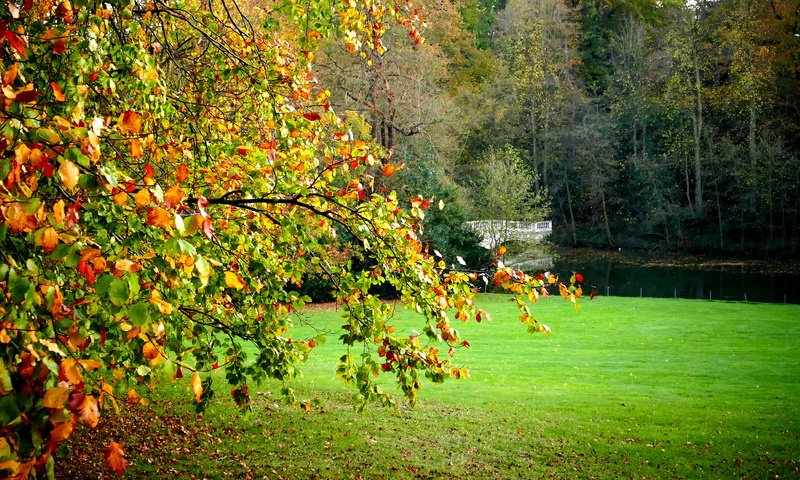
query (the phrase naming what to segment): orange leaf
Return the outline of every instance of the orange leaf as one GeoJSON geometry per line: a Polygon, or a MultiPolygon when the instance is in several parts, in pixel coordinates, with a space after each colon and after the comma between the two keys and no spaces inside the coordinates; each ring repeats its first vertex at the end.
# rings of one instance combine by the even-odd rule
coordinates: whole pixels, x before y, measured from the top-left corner
{"type": "Polygon", "coordinates": [[[87,359],[80,359],[79,364],[87,371],[92,371],[100,368],[104,365],[97,360],[87,359]]]}
{"type": "Polygon", "coordinates": [[[66,97],[64,95],[62,90],[59,85],[55,82],[51,82],[50,84],[53,90],[56,101],[61,102],[62,102],[66,101],[66,97]]]}
{"type": "Polygon", "coordinates": [[[72,433],[76,424],[72,421],[67,421],[56,425],[51,432],[49,440],[52,444],[59,443],[67,439],[72,433]]]}
{"type": "Polygon", "coordinates": [[[386,177],[389,177],[393,175],[397,170],[397,169],[394,164],[389,163],[382,165],[381,170],[382,174],[386,177]]]}
{"type": "Polygon", "coordinates": [[[72,189],[77,185],[80,172],[78,166],[69,160],[64,159],[61,162],[58,169],[59,176],[61,181],[68,190],[72,189]]]}
{"type": "Polygon", "coordinates": [[[149,190],[145,189],[140,189],[134,196],[135,201],[138,206],[145,206],[149,204],[151,200],[151,196],[149,190]]]}
{"type": "Polygon", "coordinates": [[[125,191],[120,191],[114,195],[113,196],[113,200],[117,205],[122,206],[126,203],[128,195],[125,191]]]}
{"type": "Polygon", "coordinates": [[[141,119],[139,114],[133,111],[128,110],[124,112],[121,117],[121,126],[126,130],[131,133],[137,134],[140,133],[142,125],[141,124],[141,119]]]}
{"type": "Polygon", "coordinates": [[[189,176],[189,170],[187,165],[183,163],[181,163],[177,168],[177,180],[178,184],[180,184],[184,182],[189,176]]]}
{"type": "Polygon", "coordinates": [[[100,415],[97,400],[93,395],[86,395],[78,408],[80,412],[80,417],[81,423],[92,428],[95,428],[99,422],[100,415]]]}
{"type": "Polygon", "coordinates": [[[78,368],[78,364],[76,360],[72,359],[66,359],[61,362],[60,368],[60,375],[73,384],[77,385],[82,383],[83,379],[81,374],[78,368]]]}
{"type": "Polygon", "coordinates": [[[178,206],[184,198],[184,194],[181,188],[177,186],[170,187],[164,195],[164,201],[165,205],[169,208],[174,208],[178,206]]]}
{"type": "Polygon", "coordinates": [[[137,159],[143,157],[143,152],[142,148],[141,143],[138,139],[131,139],[130,144],[130,151],[131,157],[137,159]]]}
{"type": "Polygon", "coordinates": [[[70,389],[65,387],[52,387],[45,392],[42,405],[46,408],[62,408],[68,400],[70,389]]]}
{"type": "Polygon", "coordinates": [[[500,246],[498,249],[498,255],[504,255],[507,251],[506,247],[504,246],[500,246]]]}
{"type": "Polygon", "coordinates": [[[6,86],[12,84],[17,77],[19,71],[18,66],[19,65],[15,63],[8,69],[4,72],[3,77],[3,85],[6,86]]]}
{"type": "Polygon", "coordinates": [[[159,227],[167,231],[171,231],[172,215],[168,211],[158,207],[154,208],[148,208],[148,217],[147,221],[148,225],[159,227]]]}
{"type": "Polygon", "coordinates": [[[202,386],[202,382],[198,372],[195,372],[192,378],[191,382],[196,402],[200,403],[202,396],[203,391],[202,386]]]}
{"type": "Polygon", "coordinates": [[[120,444],[116,442],[111,442],[104,453],[106,463],[116,474],[121,475],[124,473],[127,467],[127,461],[125,458],[124,452],[120,444]]]}

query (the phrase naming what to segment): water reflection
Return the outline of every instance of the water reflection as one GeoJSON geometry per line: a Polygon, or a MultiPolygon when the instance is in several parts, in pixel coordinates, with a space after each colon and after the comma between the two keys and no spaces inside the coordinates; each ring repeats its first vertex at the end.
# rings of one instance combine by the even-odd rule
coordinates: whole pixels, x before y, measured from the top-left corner
{"type": "Polygon", "coordinates": [[[588,291],[587,287],[594,287],[599,295],[690,298],[780,303],[800,304],[800,279],[795,275],[746,273],[740,268],[732,267],[721,267],[705,270],[676,267],[653,267],[624,265],[609,261],[595,261],[559,259],[552,268],[553,272],[558,272],[564,275],[574,271],[580,272],[585,278],[584,289],[588,291]]]}

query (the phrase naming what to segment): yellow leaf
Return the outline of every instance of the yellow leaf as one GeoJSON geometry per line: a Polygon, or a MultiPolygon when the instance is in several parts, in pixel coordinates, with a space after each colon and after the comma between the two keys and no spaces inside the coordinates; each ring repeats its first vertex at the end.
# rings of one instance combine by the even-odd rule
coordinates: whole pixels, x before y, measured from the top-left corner
{"type": "Polygon", "coordinates": [[[64,218],[64,212],[65,204],[63,200],[59,200],[54,204],[53,209],[53,219],[56,224],[63,224],[64,218]]]}
{"type": "Polygon", "coordinates": [[[67,401],[70,393],[70,389],[65,387],[53,387],[47,390],[43,398],[43,406],[46,408],[62,408],[67,401]]]}
{"type": "Polygon", "coordinates": [[[58,169],[59,176],[63,185],[69,190],[73,189],[77,185],[80,173],[78,166],[69,160],[63,159],[58,169]]]}
{"type": "Polygon", "coordinates": [[[143,345],[142,352],[145,359],[149,360],[152,365],[156,365],[162,362],[164,359],[163,355],[159,347],[150,341],[148,341],[143,345]]]}
{"type": "Polygon", "coordinates": [[[156,305],[160,313],[164,315],[169,315],[173,312],[173,307],[171,303],[164,301],[161,297],[160,293],[156,290],[151,290],[151,294],[150,303],[156,305]]]}
{"type": "Polygon", "coordinates": [[[118,404],[114,395],[114,389],[112,385],[106,382],[103,382],[102,389],[101,400],[106,394],[111,401],[115,411],[119,416],[120,410],[118,404]]]}
{"type": "Polygon", "coordinates": [[[237,274],[233,272],[227,271],[225,273],[225,283],[229,288],[240,289],[244,288],[244,285],[237,274]]]}
{"type": "Polygon", "coordinates": [[[36,244],[44,249],[45,253],[51,253],[58,245],[58,235],[54,228],[50,227],[47,227],[43,229],[38,231],[34,234],[34,239],[36,244]]]}
{"type": "Polygon", "coordinates": [[[149,190],[145,189],[140,189],[134,196],[135,201],[138,206],[145,206],[149,204],[151,200],[151,196],[149,190]]]}
{"type": "Polygon", "coordinates": [[[45,339],[40,339],[39,342],[40,343],[46,347],[50,351],[57,354],[62,355],[60,356],[65,356],[65,355],[61,350],[57,343],[53,341],[45,339]]]}
{"type": "Polygon", "coordinates": [[[200,403],[202,396],[203,391],[202,386],[202,382],[198,372],[195,372],[193,376],[191,381],[192,387],[195,397],[196,403],[200,403]]]}

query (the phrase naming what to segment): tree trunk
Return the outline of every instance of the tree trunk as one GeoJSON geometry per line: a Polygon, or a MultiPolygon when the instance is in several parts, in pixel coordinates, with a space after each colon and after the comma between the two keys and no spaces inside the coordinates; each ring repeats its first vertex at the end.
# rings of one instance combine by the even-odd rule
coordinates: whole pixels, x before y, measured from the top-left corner
{"type": "Polygon", "coordinates": [[[606,207],[605,194],[603,190],[601,190],[601,200],[604,220],[605,228],[607,235],[608,241],[610,246],[614,247],[614,244],[610,230],[609,220],[606,207]]]}
{"type": "Polygon", "coordinates": [[[694,135],[694,174],[695,178],[694,193],[694,208],[698,216],[702,215],[703,207],[702,173],[701,160],[701,146],[703,123],[703,113],[701,93],[701,75],[699,61],[695,51],[694,56],[695,90],[694,135]]]}
{"type": "Polygon", "coordinates": [[[568,209],[570,218],[570,222],[572,234],[572,240],[573,246],[577,246],[577,240],[575,220],[574,214],[572,206],[571,193],[569,185],[569,178],[567,173],[566,166],[564,168],[565,187],[566,187],[568,209]]]}

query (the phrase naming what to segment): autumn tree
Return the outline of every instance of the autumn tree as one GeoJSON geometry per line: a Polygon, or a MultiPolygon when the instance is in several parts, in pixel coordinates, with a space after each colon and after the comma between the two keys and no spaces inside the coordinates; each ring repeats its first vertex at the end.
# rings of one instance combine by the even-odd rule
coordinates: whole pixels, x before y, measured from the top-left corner
{"type": "MultiPolygon", "coordinates": [[[[350,51],[371,55],[383,49],[381,37],[391,22],[415,37],[419,23],[415,7],[370,1],[269,3],[251,11],[233,2],[154,2],[29,0],[4,6],[0,18],[3,103],[0,172],[0,469],[5,476],[17,478],[52,476],[55,450],[78,426],[96,427],[103,411],[138,402],[165,369],[190,381],[198,409],[205,407],[213,392],[211,371],[223,368],[234,401],[246,409],[251,381],[291,378],[315,341],[289,337],[290,313],[308,300],[296,292],[309,268],[322,269],[333,280],[343,313],[343,342],[347,348],[338,365],[338,375],[358,389],[358,402],[393,400],[374,379],[381,373],[393,375],[405,396],[413,402],[423,377],[436,381],[468,374],[447,355],[463,344],[454,322],[485,315],[473,303],[470,282],[476,274],[452,269],[422,249],[422,222],[433,199],[414,196],[405,211],[395,191],[373,191],[369,167],[381,164],[382,149],[352,135],[330,105],[330,92],[318,83],[312,65],[318,42],[337,31],[350,51]],[[383,283],[396,288],[404,304],[420,313],[419,336],[395,332],[389,307],[370,291],[383,283]],[[330,256],[326,245],[341,235],[349,235],[369,262],[364,269],[330,256]]],[[[540,281],[503,266],[494,276],[496,283],[533,298],[540,281]]],[[[106,453],[110,468],[125,471],[124,446],[111,442],[106,453]]],[[[520,300],[523,320],[535,331],[544,331],[520,300]]],[[[575,300],[575,288],[560,287],[562,294],[575,300]]]]}

